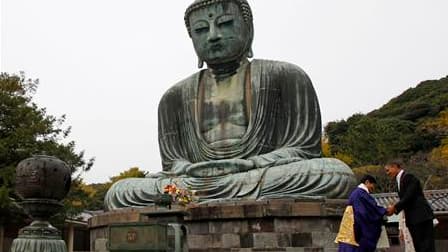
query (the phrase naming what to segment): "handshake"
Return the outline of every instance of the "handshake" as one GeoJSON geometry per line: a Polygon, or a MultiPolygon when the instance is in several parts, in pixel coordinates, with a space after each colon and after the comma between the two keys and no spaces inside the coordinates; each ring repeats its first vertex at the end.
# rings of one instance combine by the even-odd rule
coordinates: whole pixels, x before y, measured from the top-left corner
{"type": "Polygon", "coordinates": [[[393,205],[391,205],[387,207],[386,210],[386,215],[389,216],[393,215],[395,212],[395,206],[393,205]]]}

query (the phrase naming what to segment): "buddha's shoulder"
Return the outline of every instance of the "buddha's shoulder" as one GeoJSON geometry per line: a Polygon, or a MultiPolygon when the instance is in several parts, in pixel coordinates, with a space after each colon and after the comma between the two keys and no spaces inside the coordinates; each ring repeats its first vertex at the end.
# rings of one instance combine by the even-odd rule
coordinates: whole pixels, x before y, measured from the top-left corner
{"type": "Polygon", "coordinates": [[[254,59],[251,64],[252,64],[252,72],[256,74],[265,75],[269,75],[270,78],[279,83],[287,83],[308,86],[312,85],[310,79],[304,70],[298,66],[294,64],[286,62],[280,61],[260,59],[254,59]]]}
{"type": "Polygon", "coordinates": [[[179,81],[173,85],[166,91],[165,92],[163,96],[165,98],[178,96],[187,91],[193,89],[197,83],[200,73],[201,72],[197,72],[179,81]]]}
{"type": "Polygon", "coordinates": [[[256,67],[262,68],[266,71],[267,70],[270,74],[275,73],[285,73],[301,75],[306,76],[306,74],[304,70],[298,66],[294,64],[288,62],[272,60],[260,59],[254,59],[251,64],[252,64],[254,68],[258,68],[256,67]]]}

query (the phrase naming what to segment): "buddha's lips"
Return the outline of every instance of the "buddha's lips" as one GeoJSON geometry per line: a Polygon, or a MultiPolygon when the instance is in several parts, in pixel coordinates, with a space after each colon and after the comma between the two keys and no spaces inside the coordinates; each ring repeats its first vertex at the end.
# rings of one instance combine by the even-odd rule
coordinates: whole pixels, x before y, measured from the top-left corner
{"type": "Polygon", "coordinates": [[[209,47],[211,51],[218,51],[222,49],[223,48],[222,44],[214,44],[209,47]]]}

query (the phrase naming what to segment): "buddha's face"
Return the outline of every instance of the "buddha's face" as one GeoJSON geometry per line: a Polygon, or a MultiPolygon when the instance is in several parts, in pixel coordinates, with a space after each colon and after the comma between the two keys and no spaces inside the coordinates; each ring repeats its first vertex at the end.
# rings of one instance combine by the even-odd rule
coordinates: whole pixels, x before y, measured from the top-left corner
{"type": "Polygon", "coordinates": [[[230,2],[222,3],[210,5],[192,12],[189,18],[191,26],[191,35],[195,50],[199,58],[210,64],[219,64],[237,60],[248,50],[248,44],[250,40],[250,31],[249,27],[245,22],[241,13],[240,9],[236,3],[230,2]]]}

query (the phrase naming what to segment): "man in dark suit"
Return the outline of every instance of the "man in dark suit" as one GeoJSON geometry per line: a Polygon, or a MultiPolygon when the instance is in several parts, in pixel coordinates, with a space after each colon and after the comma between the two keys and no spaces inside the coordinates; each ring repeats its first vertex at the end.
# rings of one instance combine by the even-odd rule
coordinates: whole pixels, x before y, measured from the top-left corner
{"type": "Polygon", "coordinates": [[[423,192],[421,185],[418,179],[413,175],[404,171],[399,162],[394,161],[388,163],[385,167],[385,171],[388,176],[396,180],[398,188],[398,193],[400,200],[394,205],[389,206],[387,209],[388,215],[393,213],[397,214],[403,210],[405,214],[406,224],[411,234],[416,252],[435,252],[433,220],[434,216],[433,212],[429,204],[425,198],[423,192]]]}

